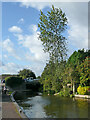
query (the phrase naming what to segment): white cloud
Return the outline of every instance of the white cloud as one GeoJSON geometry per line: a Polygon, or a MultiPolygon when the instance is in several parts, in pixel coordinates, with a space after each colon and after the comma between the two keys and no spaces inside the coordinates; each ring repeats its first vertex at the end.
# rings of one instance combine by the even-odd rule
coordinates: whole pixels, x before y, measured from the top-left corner
{"type": "Polygon", "coordinates": [[[30,24],[29,29],[31,31],[36,32],[38,28],[37,25],[33,25],[35,24],[31,25],[30,24]]]}
{"type": "Polygon", "coordinates": [[[21,34],[14,34],[14,36],[18,37],[19,42],[20,44],[20,40],[21,42],[24,38],[25,37],[21,34]]]}
{"type": "Polygon", "coordinates": [[[25,68],[30,69],[37,75],[35,76],[40,76],[42,73],[46,64],[47,63],[37,63],[35,62],[34,64],[27,66],[25,66],[25,68]]]}
{"type": "Polygon", "coordinates": [[[2,65],[0,68],[1,68],[0,71],[4,74],[16,74],[21,70],[25,68],[28,69],[32,70],[35,74],[37,76],[39,76],[42,72],[45,66],[45,62],[44,64],[39,64],[35,63],[31,65],[22,65],[11,62],[7,62],[7,63],[2,65]]]}
{"type": "Polygon", "coordinates": [[[38,30],[36,28],[38,27],[35,25],[33,25],[33,34],[31,35],[19,35],[21,34],[14,35],[18,37],[19,44],[20,44],[24,47],[28,48],[31,54],[32,55],[26,55],[26,58],[29,59],[30,57],[30,60],[41,61],[39,62],[44,61],[48,58],[48,54],[44,53],[43,50],[42,42],[39,40],[38,41],[38,36],[39,32],[35,30],[38,30]]]}
{"type": "MultiPolygon", "coordinates": [[[[80,49],[84,48],[87,49],[88,47],[88,3],[51,3],[46,3],[46,4],[42,3],[36,4],[38,3],[33,3],[29,5],[31,5],[31,7],[35,7],[34,8],[39,10],[39,8],[42,8],[38,6],[42,6],[43,9],[46,5],[48,6],[52,6],[50,5],[52,4],[56,7],[60,8],[66,13],[68,20],[69,23],[68,24],[70,28],[68,31],[69,50],[69,55],[71,55],[74,51],[76,49],[80,49]]],[[[26,53],[26,59],[29,61],[33,61],[31,62],[36,63],[36,66],[40,65],[39,66],[41,66],[36,69],[34,68],[37,73],[39,71],[37,71],[38,68],[40,72],[41,71],[43,71],[39,68],[42,67],[41,68],[43,69],[44,65],[44,63],[46,63],[45,59],[46,60],[48,59],[48,55],[47,55],[43,53],[43,49],[41,41],[37,39],[38,35],[37,37],[38,30],[37,32],[37,26],[35,30],[35,27],[31,27],[33,28],[33,35],[23,35],[25,36],[20,35],[18,36],[19,42],[24,47],[28,48],[31,54],[30,56],[29,53],[26,53]]],[[[32,68],[33,70],[33,67],[32,68]]]]}
{"type": "Polygon", "coordinates": [[[51,6],[48,4],[52,4],[45,1],[46,2],[40,2],[42,1],[38,2],[34,3],[36,2],[23,2],[19,5],[22,7],[25,6],[27,8],[32,7],[38,10],[43,9],[48,6],[51,6]]]}
{"type": "Polygon", "coordinates": [[[13,44],[10,39],[7,39],[3,41],[3,50],[5,50],[9,52],[13,52],[13,44]]]}
{"type": "Polygon", "coordinates": [[[14,44],[12,43],[10,39],[7,39],[2,42],[2,47],[3,51],[7,51],[8,53],[8,55],[12,56],[19,60],[20,60],[20,58],[17,54],[17,53],[14,48],[14,44]]]}
{"type": "Polygon", "coordinates": [[[23,47],[28,49],[29,51],[28,52],[26,51],[24,59],[30,63],[33,63],[29,66],[31,67],[32,65],[32,70],[34,70],[36,74],[37,72],[37,71],[41,73],[42,69],[40,68],[43,68],[45,63],[46,63],[46,60],[50,58],[49,57],[48,53],[44,53],[42,43],[39,39],[38,41],[38,36],[39,32],[37,30],[37,26],[35,25],[31,25],[33,29],[31,30],[33,30],[33,34],[32,35],[28,35],[16,34],[15,35],[18,39],[18,43],[23,46],[23,47]],[[38,67],[33,67],[36,66],[38,67]],[[36,68],[38,69],[33,69],[36,68]]]}
{"type": "Polygon", "coordinates": [[[24,19],[22,18],[17,22],[20,24],[24,23],[24,19]]]}
{"type": "Polygon", "coordinates": [[[7,30],[11,31],[9,32],[21,33],[22,33],[22,29],[20,27],[16,26],[13,26],[7,30]]]}
{"type": "Polygon", "coordinates": [[[73,0],[69,0],[69,2],[61,2],[61,4],[59,0],[59,2],[47,2],[47,0],[44,4],[44,2],[38,2],[40,3],[34,2],[30,2],[32,3],[26,2],[22,2],[21,4],[23,5],[21,6],[32,7],[39,10],[45,8],[46,6],[51,7],[52,5],[52,3],[55,7],[60,8],[66,13],[68,20],[68,24],[70,28],[70,30],[68,32],[70,37],[68,37],[68,41],[70,41],[71,45],[73,45],[75,47],[80,49],[85,48],[85,49],[88,48],[88,36],[87,38],[88,34],[88,3],[87,3],[88,1],[81,0],[80,2],[80,0],[77,2],[75,1],[74,3],[73,0]],[[84,2],[86,3],[83,3],[84,2]]]}
{"type": "Polygon", "coordinates": [[[82,49],[83,48],[87,49],[88,47],[88,29],[85,27],[77,25],[73,25],[72,27],[71,25],[71,29],[67,32],[69,32],[69,37],[67,38],[71,41],[69,42],[78,49],[82,49]]]}
{"type": "Polygon", "coordinates": [[[6,54],[5,54],[2,56],[6,59],[8,59],[8,55],[6,54]]]}
{"type": "Polygon", "coordinates": [[[41,0],[43,1],[39,0],[0,0],[3,2],[28,2],[26,3],[31,2],[89,2],[89,0],[41,0]]]}
{"type": "Polygon", "coordinates": [[[2,68],[2,73],[5,74],[3,73],[8,74],[17,74],[18,73],[21,68],[22,70],[22,66],[19,65],[12,62],[8,62],[8,63],[3,65],[2,68]]]}
{"type": "MultiPolygon", "coordinates": [[[[69,22],[68,24],[70,28],[68,31],[69,35],[68,39],[69,43],[70,51],[71,49],[70,54],[74,51],[74,48],[80,49],[85,48],[85,49],[88,48],[88,3],[59,3],[54,2],[53,4],[52,2],[48,3],[47,1],[44,3],[28,3],[30,2],[24,3],[26,2],[22,3],[21,2],[22,6],[26,6],[28,9],[28,7],[32,7],[39,10],[45,8],[47,6],[51,7],[52,3],[53,5],[54,3],[55,7],[62,8],[62,9],[66,14],[68,18],[69,22]]],[[[37,26],[35,25],[31,25],[30,28],[31,26],[30,31],[32,28],[33,34],[31,35],[22,35],[21,31],[16,34],[14,34],[17,38],[18,36],[18,41],[20,45],[29,50],[27,53],[27,50],[25,56],[24,54],[24,59],[32,64],[28,66],[23,66],[32,69],[37,74],[41,73],[45,65],[47,59],[49,58],[48,55],[43,52],[43,49],[42,42],[36,38],[38,37],[37,33],[40,33],[37,30],[37,26]]],[[[11,53],[15,52],[12,50],[13,46],[11,43],[10,43],[12,47],[9,47],[9,44],[8,44],[8,48],[5,49],[9,52],[12,51],[11,53]]],[[[5,67],[7,67],[7,71],[9,67],[7,66],[10,66],[10,63],[5,67]]],[[[13,67],[15,65],[11,64],[13,67]]],[[[88,2],[86,0],[84,1],[88,2]]],[[[16,66],[15,70],[17,68],[16,66]]],[[[72,2],[72,0],[70,1],[72,2]]],[[[7,44],[8,42],[9,42],[8,40],[7,44]]]]}
{"type": "Polygon", "coordinates": [[[73,48],[80,49],[84,48],[87,49],[88,49],[88,3],[80,3],[76,2],[74,4],[73,2],[67,3],[69,2],[63,3],[63,2],[61,3],[52,3],[55,7],[60,8],[65,12],[68,19],[68,25],[70,28],[68,31],[69,35],[68,39],[67,39],[69,43],[69,49],[71,49],[73,49],[73,52],[75,49],[74,50],[73,48]],[[73,47],[71,48],[71,45],[73,47]]]}
{"type": "Polygon", "coordinates": [[[43,9],[48,6],[50,7],[51,5],[56,3],[61,4],[67,2],[65,3],[69,2],[67,3],[74,2],[78,2],[76,3],[81,2],[87,2],[90,0],[41,0],[43,1],[39,0],[33,0],[35,1],[31,0],[22,0],[21,4],[20,5],[21,7],[25,6],[27,8],[32,7],[38,10],[43,9]]]}

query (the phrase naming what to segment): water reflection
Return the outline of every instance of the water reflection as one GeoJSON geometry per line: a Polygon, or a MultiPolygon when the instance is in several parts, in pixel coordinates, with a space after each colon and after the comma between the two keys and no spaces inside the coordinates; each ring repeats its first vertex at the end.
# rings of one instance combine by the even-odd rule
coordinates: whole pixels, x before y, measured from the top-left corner
{"type": "Polygon", "coordinates": [[[88,103],[83,101],[83,100],[80,99],[76,100],[73,101],[71,98],[64,98],[56,97],[58,98],[51,96],[53,97],[49,97],[49,100],[52,102],[48,105],[44,106],[45,111],[48,117],[49,116],[55,118],[53,117],[60,118],[88,118],[88,103]]]}
{"type": "Polygon", "coordinates": [[[57,96],[53,96],[41,95],[43,96],[33,94],[33,97],[30,93],[26,95],[28,97],[24,99],[23,99],[22,103],[27,105],[27,107],[24,107],[25,114],[30,118],[88,118],[88,110],[90,107],[90,102],[86,100],[85,102],[83,99],[76,99],[61,97],[57,96]]]}
{"type": "Polygon", "coordinates": [[[44,99],[42,99],[44,98],[40,96],[36,96],[28,99],[30,100],[24,103],[27,103],[31,105],[33,106],[28,110],[25,110],[26,115],[31,118],[42,118],[46,117],[46,113],[45,113],[43,108],[46,104],[47,102],[47,105],[49,101],[48,101],[44,99]]]}

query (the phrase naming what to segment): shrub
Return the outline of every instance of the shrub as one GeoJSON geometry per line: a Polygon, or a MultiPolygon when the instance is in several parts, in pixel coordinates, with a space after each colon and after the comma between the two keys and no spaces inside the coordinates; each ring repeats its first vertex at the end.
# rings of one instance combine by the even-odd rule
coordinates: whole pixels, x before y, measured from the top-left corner
{"type": "Polygon", "coordinates": [[[73,98],[75,95],[74,94],[70,94],[70,98],[73,98]]]}
{"type": "Polygon", "coordinates": [[[60,91],[59,94],[60,96],[64,96],[64,92],[62,91],[60,91]]]}
{"type": "Polygon", "coordinates": [[[61,90],[59,94],[61,96],[65,96],[66,97],[70,96],[70,89],[69,88],[65,88],[61,90]]]}
{"type": "Polygon", "coordinates": [[[85,94],[89,95],[90,93],[90,86],[83,87],[79,86],[77,89],[78,94],[83,95],[87,95],[85,94]]]}
{"type": "Polygon", "coordinates": [[[6,77],[5,80],[6,85],[12,88],[17,87],[21,85],[23,81],[21,77],[6,77]]]}

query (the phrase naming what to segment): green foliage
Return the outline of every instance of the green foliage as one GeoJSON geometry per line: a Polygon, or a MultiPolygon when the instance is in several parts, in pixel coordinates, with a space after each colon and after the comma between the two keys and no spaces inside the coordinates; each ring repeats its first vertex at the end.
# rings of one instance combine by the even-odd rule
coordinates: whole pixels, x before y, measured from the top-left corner
{"type": "Polygon", "coordinates": [[[87,57],[90,51],[86,51],[85,53],[84,49],[81,50],[76,51],[78,52],[75,51],[69,58],[67,62],[65,70],[65,74],[64,78],[65,78],[63,82],[65,83],[63,84],[68,84],[66,83],[71,82],[71,83],[73,87],[73,83],[78,84],[82,83],[83,81],[83,85],[85,81],[85,85],[89,79],[88,78],[89,75],[88,70],[89,70],[88,67],[89,63],[88,65],[88,60],[86,63],[86,60],[83,64],[84,59],[85,61],[86,55],[87,57]],[[87,71],[82,74],[81,70],[82,71],[84,71],[85,67],[84,69],[85,66],[85,64],[87,68],[86,69],[87,71]],[[83,79],[82,81],[80,80],[83,79]],[[81,67],[82,65],[82,69],[81,67]]]}
{"type": "Polygon", "coordinates": [[[33,91],[42,92],[42,85],[38,82],[32,81],[34,82],[31,82],[27,84],[26,85],[26,89],[32,90],[33,91]]]}
{"type": "Polygon", "coordinates": [[[90,85],[89,80],[89,61],[88,54],[90,54],[90,50],[86,51],[84,51],[84,49],[76,51],[71,55],[67,61],[68,62],[64,61],[66,56],[67,47],[66,46],[67,43],[63,33],[64,33],[67,27],[67,19],[65,13],[59,8],[54,8],[54,6],[53,5],[50,11],[47,11],[47,14],[45,14],[41,11],[40,10],[40,15],[39,22],[38,26],[40,30],[39,38],[42,42],[42,44],[44,47],[44,51],[49,53],[50,58],[49,63],[47,63],[41,76],[40,79],[41,84],[43,84],[43,90],[49,92],[52,90],[56,92],[56,93],[60,91],[60,95],[64,96],[68,96],[69,94],[69,90],[66,90],[67,88],[65,90],[61,91],[63,85],[67,85],[67,83],[71,83],[72,87],[73,86],[76,84],[80,84],[86,86],[86,85],[90,85]]]}
{"type": "MultiPolygon", "coordinates": [[[[75,52],[72,54],[66,64],[66,61],[62,61],[59,63],[55,62],[57,63],[55,63],[51,61],[49,61],[49,62],[44,69],[44,70],[41,76],[40,81],[43,85],[43,89],[44,91],[48,91],[52,90],[55,91],[56,94],[57,92],[61,91],[63,84],[64,86],[67,85],[69,83],[71,83],[72,89],[74,84],[76,87],[76,83],[78,87],[79,84],[86,86],[87,85],[89,85],[89,64],[90,66],[89,62],[89,58],[88,56],[85,60],[81,61],[83,60],[80,61],[81,57],[79,59],[79,56],[86,56],[88,52],[87,51],[85,52],[82,50],[78,50],[78,52],[75,52]],[[72,61],[75,59],[77,61],[72,61]],[[79,61],[79,65],[78,63],[79,61]]],[[[62,95],[62,92],[61,93],[62,95]]]]}
{"type": "Polygon", "coordinates": [[[32,70],[26,69],[21,70],[19,72],[19,76],[23,78],[24,79],[29,77],[33,77],[34,80],[36,77],[34,73],[35,72],[30,71],[32,70]]]}
{"type": "Polygon", "coordinates": [[[53,5],[50,11],[47,11],[47,15],[46,15],[41,11],[40,10],[40,15],[38,27],[39,27],[40,31],[39,39],[41,40],[44,47],[44,51],[49,53],[50,57],[50,59],[52,59],[54,61],[59,61],[65,57],[66,55],[66,39],[64,35],[63,34],[65,31],[67,27],[67,19],[65,13],[64,14],[60,8],[54,8],[54,7],[53,5]]]}
{"type": "Polygon", "coordinates": [[[20,77],[6,77],[5,80],[6,85],[12,88],[20,86],[23,82],[22,78],[20,77]]]}
{"type": "Polygon", "coordinates": [[[72,98],[76,95],[71,94],[70,93],[70,98],[72,98]]]}
{"type": "Polygon", "coordinates": [[[89,76],[90,70],[89,72],[90,62],[90,57],[86,57],[85,61],[84,59],[83,62],[81,64],[77,66],[77,68],[79,72],[80,76],[80,84],[84,86],[90,85],[89,78],[90,80],[90,74],[89,76]]]}
{"type": "Polygon", "coordinates": [[[37,79],[40,79],[40,76],[38,76],[37,79]]]}
{"type": "Polygon", "coordinates": [[[90,86],[83,87],[79,86],[77,89],[78,94],[83,95],[88,95],[89,94],[90,96],[90,86]]]}
{"type": "Polygon", "coordinates": [[[90,51],[86,51],[86,53],[83,48],[82,50],[80,50],[73,52],[73,53],[69,58],[67,62],[67,66],[70,65],[74,68],[78,67],[76,66],[82,63],[83,61],[88,55],[90,51]]]}
{"type": "Polygon", "coordinates": [[[60,97],[61,96],[65,96],[66,97],[70,96],[70,89],[69,88],[65,88],[63,89],[59,92],[60,97]]]}
{"type": "Polygon", "coordinates": [[[41,84],[43,84],[43,89],[44,91],[48,91],[52,90],[56,92],[56,93],[59,92],[62,87],[62,83],[64,74],[63,74],[65,63],[66,62],[62,62],[58,64],[52,62],[48,62],[50,63],[46,64],[46,67],[45,67],[40,79],[41,84]]]}
{"type": "Polygon", "coordinates": [[[64,96],[64,93],[62,89],[59,93],[60,96],[64,96]]]}

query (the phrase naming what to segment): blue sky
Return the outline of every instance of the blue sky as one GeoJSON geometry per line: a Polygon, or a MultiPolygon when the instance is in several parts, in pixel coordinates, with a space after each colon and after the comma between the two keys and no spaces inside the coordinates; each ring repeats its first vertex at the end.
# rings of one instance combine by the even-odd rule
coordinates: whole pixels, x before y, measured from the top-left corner
{"type": "Polygon", "coordinates": [[[87,1],[86,3],[80,2],[82,3],[74,3],[70,2],[66,3],[58,2],[59,3],[54,3],[48,2],[50,3],[44,2],[46,3],[20,2],[2,2],[2,41],[0,42],[0,46],[2,43],[2,68],[0,68],[0,72],[9,74],[14,74],[18,73],[18,71],[24,68],[28,68],[32,70],[37,76],[41,74],[45,66],[47,60],[49,59],[48,54],[43,52],[43,48],[42,44],[40,40],[38,40],[38,35],[37,35],[39,32],[37,25],[39,21],[40,8],[41,9],[42,9],[44,13],[46,13],[48,9],[49,10],[52,5],[52,3],[55,7],[60,8],[66,13],[68,20],[68,25],[69,29],[67,31],[68,49],[68,56],[69,56],[76,50],[84,48],[87,49],[88,47],[88,5],[87,1]]]}

